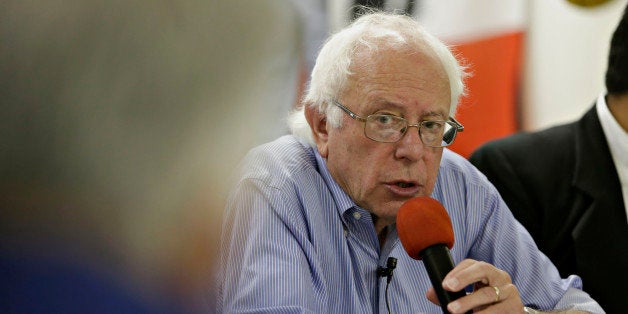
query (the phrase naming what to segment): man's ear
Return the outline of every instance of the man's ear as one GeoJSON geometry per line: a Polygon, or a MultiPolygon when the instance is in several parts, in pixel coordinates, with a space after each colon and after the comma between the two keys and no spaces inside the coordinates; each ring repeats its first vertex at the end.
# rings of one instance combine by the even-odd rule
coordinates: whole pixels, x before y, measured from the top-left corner
{"type": "Polygon", "coordinates": [[[328,133],[326,117],[324,113],[320,113],[317,108],[312,107],[308,104],[304,104],[304,111],[306,119],[312,131],[313,138],[317,146],[318,151],[323,158],[327,158],[328,150],[328,133]]]}

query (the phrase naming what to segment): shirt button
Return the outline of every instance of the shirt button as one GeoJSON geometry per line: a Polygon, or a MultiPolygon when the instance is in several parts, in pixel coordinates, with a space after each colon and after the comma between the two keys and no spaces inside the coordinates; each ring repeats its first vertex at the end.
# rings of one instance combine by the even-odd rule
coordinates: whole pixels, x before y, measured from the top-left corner
{"type": "Polygon", "coordinates": [[[358,212],[354,212],[353,215],[353,217],[357,220],[361,219],[361,214],[358,212]]]}

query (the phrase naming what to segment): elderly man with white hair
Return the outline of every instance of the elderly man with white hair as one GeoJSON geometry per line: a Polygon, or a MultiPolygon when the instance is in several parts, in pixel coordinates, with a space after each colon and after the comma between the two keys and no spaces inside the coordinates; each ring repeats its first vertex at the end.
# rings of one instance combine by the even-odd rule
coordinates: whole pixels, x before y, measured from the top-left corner
{"type": "Polygon", "coordinates": [[[444,279],[442,286],[447,291],[467,291],[466,295],[445,305],[452,314],[482,310],[487,313],[520,313],[537,310],[553,310],[603,312],[597,303],[581,290],[581,281],[576,275],[562,280],[553,264],[539,251],[528,233],[514,218],[493,186],[466,160],[446,148],[464,128],[454,117],[457,101],[464,92],[464,70],[445,45],[422,29],[417,22],[406,16],[370,12],[328,40],[319,54],[303,104],[289,119],[293,133],[252,150],[245,159],[226,208],[221,247],[218,311],[228,313],[441,313],[435,292],[421,261],[414,260],[404,251],[397,232],[396,221],[398,209],[408,200],[420,196],[430,196],[443,204],[452,220],[456,243],[450,253],[456,266],[444,279]],[[389,256],[398,260],[392,280],[379,276],[376,269],[385,266],[389,256]]]}

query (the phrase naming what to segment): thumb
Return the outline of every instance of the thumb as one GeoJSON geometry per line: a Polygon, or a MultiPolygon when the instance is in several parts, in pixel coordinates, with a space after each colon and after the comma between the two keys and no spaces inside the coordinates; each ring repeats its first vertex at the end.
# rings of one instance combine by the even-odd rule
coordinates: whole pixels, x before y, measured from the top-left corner
{"type": "Polygon", "coordinates": [[[428,300],[436,305],[440,305],[438,298],[435,291],[433,287],[431,287],[427,290],[426,295],[426,296],[428,300]]]}

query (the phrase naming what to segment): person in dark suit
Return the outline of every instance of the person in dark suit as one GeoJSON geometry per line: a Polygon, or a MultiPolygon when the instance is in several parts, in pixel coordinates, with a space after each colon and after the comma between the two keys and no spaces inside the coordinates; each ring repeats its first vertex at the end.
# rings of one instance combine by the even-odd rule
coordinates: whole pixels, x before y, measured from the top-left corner
{"type": "Polygon", "coordinates": [[[540,248],[556,265],[562,276],[575,273],[582,277],[584,289],[609,313],[625,312],[628,307],[628,276],[625,268],[628,263],[628,225],[627,221],[628,199],[628,19],[626,10],[612,37],[606,79],[607,92],[602,94],[579,121],[531,133],[520,133],[488,143],[476,150],[469,160],[487,176],[496,187],[515,216],[530,232],[540,248]]]}

